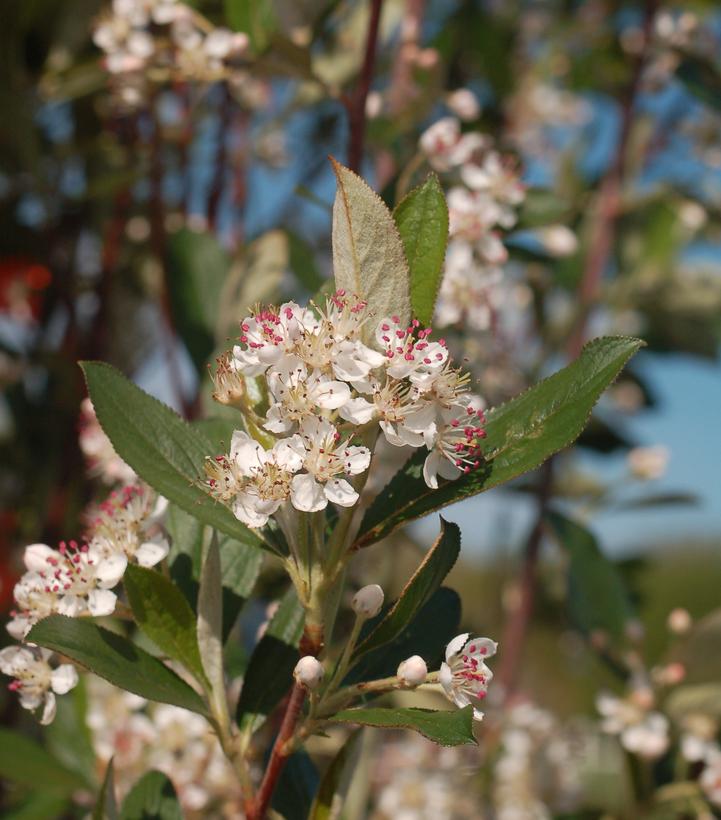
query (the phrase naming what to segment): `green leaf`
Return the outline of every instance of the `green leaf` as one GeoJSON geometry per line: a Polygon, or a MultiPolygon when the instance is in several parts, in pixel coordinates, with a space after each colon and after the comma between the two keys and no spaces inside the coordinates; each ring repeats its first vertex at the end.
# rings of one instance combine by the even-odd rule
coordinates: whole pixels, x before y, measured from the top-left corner
{"type": "Polygon", "coordinates": [[[290,589],[285,595],[251,657],[244,680],[237,709],[237,722],[242,732],[251,733],[260,727],[288,691],[292,683],[292,672],[299,657],[297,646],[303,631],[304,619],[304,610],[294,590],[290,589]]]}
{"type": "Polygon", "coordinates": [[[454,481],[444,482],[436,491],[426,486],[422,473],[426,450],[419,450],[393,478],[371,505],[363,519],[356,547],[372,544],[406,523],[447,505],[495,487],[538,467],[549,457],[573,442],[586,424],[592,408],[604,390],[612,383],[628,360],[643,344],[641,340],[625,337],[601,337],[587,344],[579,357],[573,363],[512,400],[488,413],[484,449],[485,460],[475,471],[454,481]]]}
{"type": "Polygon", "coordinates": [[[271,35],[277,27],[278,23],[272,0],[224,0],[224,9],[227,23],[233,30],[247,33],[255,54],[262,52],[268,45],[271,35]]]}
{"type": "Polygon", "coordinates": [[[216,343],[215,334],[221,292],[230,267],[230,261],[225,251],[212,233],[202,233],[183,229],[170,235],[168,243],[168,257],[169,273],[173,285],[170,292],[173,315],[178,330],[197,368],[201,372],[216,343]]]}
{"type": "Polygon", "coordinates": [[[3,820],[48,820],[48,818],[59,818],[69,816],[68,811],[71,807],[70,796],[51,790],[34,790],[20,805],[4,810],[3,815],[3,820]]]}
{"type": "Polygon", "coordinates": [[[468,706],[459,710],[444,711],[416,708],[362,708],[342,710],[328,720],[332,723],[346,723],[393,729],[410,729],[418,732],[427,738],[443,746],[452,746],[476,743],[473,733],[473,706],[468,706]]]}
{"type": "Polygon", "coordinates": [[[123,802],[120,813],[120,820],[183,820],[183,815],[173,785],[166,775],[158,771],[150,771],[137,781],[123,802]]]}
{"type": "Polygon", "coordinates": [[[442,277],[449,227],[448,209],[442,189],[436,176],[432,173],[423,184],[410,191],[394,210],[393,215],[403,244],[410,273],[410,292],[412,313],[423,325],[430,325],[442,277]]]}
{"type": "Polygon", "coordinates": [[[196,619],[192,609],[178,587],[155,570],[129,565],[123,578],[123,582],[136,623],[161,651],[170,658],[178,661],[202,683],[205,679],[196,633],[196,619]]]}
{"type": "MultiPolygon", "coordinates": [[[[172,503],[166,516],[166,526],[171,536],[170,571],[173,581],[181,590],[193,609],[196,605],[201,569],[203,545],[210,535],[210,529],[172,503]]],[[[218,538],[220,555],[223,608],[223,636],[227,638],[245,602],[253,590],[263,563],[263,552],[222,534],[218,538]]]]}
{"type": "Polygon", "coordinates": [[[35,625],[27,636],[27,640],[62,654],[120,688],[151,700],[175,705],[205,715],[207,710],[199,695],[166,666],[126,638],[96,625],[88,619],[81,619],[52,614],[35,625]]]}
{"type": "Polygon", "coordinates": [[[408,626],[419,611],[437,590],[454,565],[460,552],[461,538],[458,526],[441,518],[441,533],[412,577],[405,586],[398,599],[378,625],[357,647],[353,657],[358,658],[368,652],[392,641],[408,626]]]}
{"type": "Polygon", "coordinates": [[[57,699],[57,709],[55,719],[44,730],[47,749],[63,766],[81,776],[90,788],[95,790],[97,786],[95,766],[96,756],[92,741],[91,732],[87,724],[87,695],[86,676],[81,676],[76,686],[64,696],[57,699]]]}
{"type": "Polygon", "coordinates": [[[114,763],[112,757],[107,766],[105,775],[99,795],[92,813],[92,820],[117,820],[118,816],[118,809],[116,801],[114,774],[114,763]]]}
{"type": "MultiPolygon", "coordinates": [[[[337,190],[333,208],[332,233],[333,264],[336,288],[368,301],[368,311],[379,319],[384,316],[398,315],[403,325],[410,320],[411,311],[409,271],[402,242],[392,215],[380,197],[356,174],[331,158],[337,181],[337,190]]],[[[374,322],[367,322],[364,328],[364,342],[375,346],[374,322]]]]}
{"type": "Polygon", "coordinates": [[[202,571],[198,596],[197,637],[203,668],[210,684],[214,702],[225,703],[225,692],[223,662],[223,637],[222,633],[223,619],[220,559],[217,534],[214,533],[204,553],[202,571]]]}
{"type": "Polygon", "coordinates": [[[633,615],[629,596],[615,565],[603,555],[592,533],[580,524],[556,512],[549,512],[546,518],[560,544],[569,555],[568,594],[568,603],[570,615],[577,627],[587,634],[601,629],[618,640],[624,637],[626,625],[633,615]]]}
{"type": "MultiPolygon", "coordinates": [[[[400,662],[414,655],[419,655],[425,659],[429,669],[438,668],[443,660],[445,648],[452,638],[458,634],[461,614],[461,605],[459,596],[455,591],[446,587],[442,587],[434,593],[406,627],[389,643],[364,655],[360,662],[353,666],[343,683],[347,685],[366,680],[379,679],[395,675],[400,662]]],[[[385,616],[384,612],[375,620],[379,623],[385,616]]],[[[371,620],[369,633],[376,624],[371,620]]]]}
{"type": "Polygon", "coordinates": [[[86,780],[78,774],[67,769],[45,749],[33,740],[4,728],[0,728],[0,776],[8,781],[37,788],[42,783],[43,789],[56,794],[71,794],[74,790],[88,787],[86,780]]]}
{"type": "Polygon", "coordinates": [[[110,365],[97,362],[83,362],[82,366],[90,395],[101,426],[110,439],[117,454],[135,470],[139,476],[161,494],[195,517],[245,544],[260,547],[260,539],[233,516],[230,510],[218,503],[198,486],[198,481],[203,472],[204,458],[215,453],[213,446],[201,432],[187,424],[173,410],[141,390],[110,365]]]}
{"type": "Polygon", "coordinates": [[[337,820],[341,813],[361,751],[362,730],[353,733],[341,747],[333,760],[328,767],[322,779],[307,820],[337,820]]]}

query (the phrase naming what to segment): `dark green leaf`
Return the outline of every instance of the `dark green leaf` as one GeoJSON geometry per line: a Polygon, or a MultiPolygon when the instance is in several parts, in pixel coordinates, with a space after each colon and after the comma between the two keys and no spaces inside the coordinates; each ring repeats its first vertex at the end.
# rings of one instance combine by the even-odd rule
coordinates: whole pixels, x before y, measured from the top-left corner
{"type": "Polygon", "coordinates": [[[120,688],[151,700],[172,704],[203,714],[207,712],[205,705],[198,694],[166,666],[126,638],[98,626],[90,620],[51,615],[34,626],[28,636],[28,640],[62,654],[120,688]]]}
{"type": "Polygon", "coordinates": [[[170,291],[174,322],[198,370],[202,371],[208,358],[215,348],[215,335],[221,291],[230,267],[230,260],[215,236],[210,233],[201,233],[184,229],[170,235],[168,246],[168,257],[169,273],[173,285],[170,291]]]}
{"type": "Polygon", "coordinates": [[[394,210],[393,216],[402,240],[410,272],[410,288],[412,313],[423,325],[430,325],[441,280],[448,236],[448,210],[444,194],[436,176],[432,173],[423,184],[410,191],[394,210]]]}
{"type": "Polygon", "coordinates": [[[393,729],[411,729],[418,732],[434,742],[444,746],[451,746],[476,743],[473,733],[473,706],[467,706],[463,710],[439,711],[417,708],[370,708],[348,709],[337,713],[328,720],[333,723],[346,723],[393,729]]]}
{"type": "Polygon", "coordinates": [[[297,646],[302,633],[304,621],[304,610],[294,590],[290,589],[285,595],[263,636],[252,654],[245,677],[237,710],[237,721],[242,732],[252,732],[259,728],[289,690],[292,683],[292,672],[299,657],[297,646]]]}
{"type": "Polygon", "coordinates": [[[105,776],[92,815],[92,820],[117,820],[118,816],[118,811],[115,792],[114,769],[113,759],[111,758],[107,766],[105,776]]]}
{"type": "Polygon", "coordinates": [[[633,510],[681,505],[699,505],[700,499],[696,494],[679,491],[680,492],[665,492],[647,495],[621,502],[615,505],[614,509],[621,510],[633,510]]]}
{"type": "Polygon", "coordinates": [[[59,818],[69,816],[65,813],[71,808],[70,798],[66,795],[52,790],[35,790],[20,805],[4,811],[2,816],[4,820],[47,820],[51,818],[59,818]]]}
{"type": "MultiPolygon", "coordinates": [[[[346,685],[366,680],[378,679],[395,675],[399,664],[408,657],[419,655],[425,659],[429,669],[438,668],[444,656],[445,647],[459,631],[461,608],[460,598],[455,591],[442,586],[430,598],[408,625],[390,643],[369,652],[353,667],[343,682],[346,685]]],[[[386,616],[384,612],[370,623],[368,633],[386,616]]]]}
{"type": "Polygon", "coordinates": [[[129,564],[123,582],[136,623],[158,648],[170,658],[178,661],[201,682],[205,678],[196,635],[196,616],[180,589],[157,571],[129,564]]]}
{"type": "Polygon", "coordinates": [[[592,533],[580,524],[556,512],[552,512],[547,515],[548,522],[559,542],[569,555],[568,602],[571,617],[577,627],[587,634],[597,630],[602,630],[617,639],[623,639],[626,625],[633,615],[629,596],[616,567],[603,555],[592,533]]]}
{"type": "Polygon", "coordinates": [[[68,769],[78,774],[94,790],[97,786],[95,775],[95,765],[96,757],[90,730],[87,724],[87,695],[86,678],[81,676],[76,686],[68,693],[57,699],[57,709],[55,718],[52,723],[45,728],[47,750],[68,769]]]}
{"type": "Polygon", "coordinates": [[[150,771],[137,781],[123,802],[120,812],[120,820],[183,820],[183,815],[173,785],[166,775],[158,771],[150,771]]]}
{"type": "Polygon", "coordinates": [[[32,787],[42,784],[44,789],[55,794],[68,794],[77,789],[87,787],[86,780],[79,775],[67,769],[43,747],[28,738],[4,728],[0,728],[0,776],[8,781],[32,787]]]}
{"type": "Polygon", "coordinates": [[[461,543],[460,530],[456,524],[448,522],[441,518],[441,533],[410,580],[409,580],[398,599],[378,625],[356,649],[354,657],[359,658],[365,653],[384,645],[398,637],[437,590],[457,560],[461,543]]]}
{"type": "Polygon", "coordinates": [[[290,756],[281,774],[276,788],[273,795],[272,804],[273,809],[282,815],[285,820],[307,820],[312,803],[318,787],[319,779],[319,774],[312,760],[305,750],[301,749],[290,756]]]}
{"type": "Polygon", "coordinates": [[[357,763],[361,751],[362,731],[359,730],[352,734],[339,750],[323,776],[309,815],[307,820],[336,820],[340,815],[357,763]]]}
{"type": "Polygon", "coordinates": [[[484,447],[485,460],[477,469],[455,481],[444,482],[436,491],[427,487],[421,474],[426,452],[420,449],[396,475],[370,506],[364,517],[356,546],[365,546],[375,542],[409,521],[447,505],[495,487],[538,467],[550,456],[572,443],[586,424],[593,406],[607,386],[612,383],[627,361],[644,344],[640,340],[626,337],[601,337],[587,344],[579,357],[573,363],[509,402],[488,412],[487,437],[484,447]]]}
{"type": "Polygon", "coordinates": [[[164,496],[195,517],[245,544],[260,546],[260,539],[233,516],[230,510],[218,503],[200,488],[198,482],[203,473],[204,458],[215,453],[213,446],[200,431],[192,428],[171,409],[143,391],[123,376],[119,371],[107,364],[96,362],[83,362],[82,366],[91,398],[101,425],[111,441],[116,452],[137,472],[139,476],[164,496]]]}

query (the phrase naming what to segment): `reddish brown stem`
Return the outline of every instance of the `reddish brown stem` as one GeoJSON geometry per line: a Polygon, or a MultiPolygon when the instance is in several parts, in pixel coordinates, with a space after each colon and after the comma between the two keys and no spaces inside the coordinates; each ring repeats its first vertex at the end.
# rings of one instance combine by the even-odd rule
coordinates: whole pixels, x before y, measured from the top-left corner
{"type": "Polygon", "coordinates": [[[358,84],[354,94],[347,102],[349,121],[349,130],[348,167],[356,172],[360,172],[364,146],[366,125],[366,102],[372,81],[379,27],[382,4],[383,0],[371,0],[371,10],[366,42],[364,60],[358,84]]]}
{"type": "MultiPolygon", "coordinates": [[[[647,54],[656,7],[656,0],[647,0],[644,23],[645,46],[634,60],[631,77],[621,100],[621,127],[613,159],[599,187],[595,225],[578,290],[579,312],[577,322],[568,340],[566,351],[570,359],[580,354],[585,338],[590,311],[598,299],[602,277],[612,254],[621,199],[626,151],[632,127],[635,103],[647,54]]],[[[507,697],[512,694],[517,683],[519,669],[535,601],[537,564],[543,535],[544,521],[552,497],[553,465],[555,460],[552,456],[542,467],[537,493],[537,510],[535,522],[527,540],[521,577],[519,603],[506,624],[501,643],[503,651],[498,678],[507,697]]]]}
{"type": "Polygon", "coordinates": [[[275,788],[289,756],[287,745],[292,737],[301,714],[302,708],[306,695],[306,691],[302,686],[295,684],[292,689],[281,725],[272,750],[265,772],[255,799],[246,809],[247,820],[264,820],[275,788]]]}

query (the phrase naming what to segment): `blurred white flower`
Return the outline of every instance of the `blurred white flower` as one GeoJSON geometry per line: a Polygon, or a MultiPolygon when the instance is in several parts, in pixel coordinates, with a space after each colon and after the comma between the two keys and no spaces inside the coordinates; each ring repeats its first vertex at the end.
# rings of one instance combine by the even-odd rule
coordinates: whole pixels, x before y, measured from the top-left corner
{"type": "Polygon", "coordinates": [[[54,667],[49,663],[54,654],[47,650],[28,646],[10,646],[0,650],[0,671],[15,679],[8,687],[19,694],[20,703],[23,708],[33,711],[41,707],[40,724],[47,725],[53,721],[56,711],[56,694],[65,694],[77,685],[78,677],[75,667],[70,664],[61,664],[54,667]]]}
{"type": "Polygon", "coordinates": [[[662,445],[645,447],[636,447],[629,451],[627,458],[628,466],[632,475],[639,480],[653,480],[661,478],[666,472],[671,453],[668,448],[662,445]]]}
{"type": "Polygon", "coordinates": [[[446,647],[445,660],[440,669],[440,682],[447,697],[460,708],[470,705],[474,705],[474,719],[481,720],[484,714],[476,707],[486,695],[489,684],[493,676],[491,671],[484,662],[496,653],[498,644],[488,638],[470,638],[469,633],[463,633],[452,640],[446,647]]]}

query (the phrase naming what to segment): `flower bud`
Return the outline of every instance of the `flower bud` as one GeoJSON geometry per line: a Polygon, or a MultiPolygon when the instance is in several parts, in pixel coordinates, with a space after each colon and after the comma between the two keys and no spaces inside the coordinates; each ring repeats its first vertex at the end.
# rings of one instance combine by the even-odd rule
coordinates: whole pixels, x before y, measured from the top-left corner
{"type": "Polygon", "coordinates": [[[413,687],[420,685],[425,681],[428,673],[426,662],[419,655],[414,655],[403,661],[399,666],[397,671],[397,675],[405,685],[413,687]]]}
{"type": "Polygon", "coordinates": [[[302,657],[296,665],[293,674],[296,682],[311,691],[315,690],[323,679],[324,671],[320,662],[313,656],[308,655],[302,657]]]}
{"type": "Polygon", "coordinates": [[[363,587],[356,593],[352,600],[352,610],[359,616],[365,618],[371,618],[376,616],[381,610],[384,600],[384,594],[382,588],[376,584],[372,584],[363,587]]]}
{"type": "Polygon", "coordinates": [[[693,624],[692,618],[689,612],[683,608],[675,608],[668,614],[667,625],[669,630],[675,634],[680,635],[687,633],[691,628],[693,624]]]}

